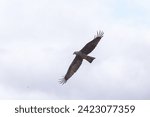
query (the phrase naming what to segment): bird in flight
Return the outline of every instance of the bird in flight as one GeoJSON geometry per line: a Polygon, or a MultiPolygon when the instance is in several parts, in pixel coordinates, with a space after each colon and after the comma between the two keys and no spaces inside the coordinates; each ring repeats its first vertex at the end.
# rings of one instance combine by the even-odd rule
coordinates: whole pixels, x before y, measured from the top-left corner
{"type": "Polygon", "coordinates": [[[95,48],[103,36],[104,32],[103,31],[99,31],[92,41],[88,42],[80,51],[74,51],[76,52],[72,53],[76,55],[74,59],[69,67],[67,72],[63,79],[60,79],[60,84],[62,84],[66,83],[69,78],[71,78],[71,77],[79,68],[82,63],[83,59],[87,60],[89,63],[93,63],[91,62],[96,58],[94,57],[88,56],[88,54],[92,52],[95,48]]]}

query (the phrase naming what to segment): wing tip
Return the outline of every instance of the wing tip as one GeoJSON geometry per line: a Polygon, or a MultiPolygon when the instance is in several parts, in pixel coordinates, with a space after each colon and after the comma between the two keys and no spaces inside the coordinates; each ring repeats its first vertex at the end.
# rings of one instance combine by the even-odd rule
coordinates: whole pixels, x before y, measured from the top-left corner
{"type": "Polygon", "coordinates": [[[59,78],[59,82],[62,86],[63,85],[68,81],[64,78],[60,79],[59,78]]]}
{"type": "Polygon", "coordinates": [[[103,31],[97,31],[97,35],[94,36],[94,38],[98,38],[96,37],[101,38],[102,38],[104,33],[103,31]]]}

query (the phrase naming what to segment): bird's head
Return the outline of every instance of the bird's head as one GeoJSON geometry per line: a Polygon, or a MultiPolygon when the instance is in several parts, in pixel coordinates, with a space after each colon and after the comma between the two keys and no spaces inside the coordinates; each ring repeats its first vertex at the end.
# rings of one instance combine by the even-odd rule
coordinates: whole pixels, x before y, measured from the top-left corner
{"type": "Polygon", "coordinates": [[[78,51],[76,51],[72,54],[75,55],[73,54],[77,55],[78,51]]]}

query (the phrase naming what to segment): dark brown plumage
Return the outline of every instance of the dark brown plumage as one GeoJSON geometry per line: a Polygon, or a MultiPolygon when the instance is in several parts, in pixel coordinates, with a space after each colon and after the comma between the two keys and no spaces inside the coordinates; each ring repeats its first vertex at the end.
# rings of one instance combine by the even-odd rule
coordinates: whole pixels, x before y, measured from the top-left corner
{"type": "Polygon", "coordinates": [[[92,62],[95,58],[87,55],[92,52],[95,48],[103,36],[104,32],[103,34],[103,31],[99,31],[101,32],[97,32],[97,34],[95,38],[84,46],[80,51],[77,51],[73,53],[77,55],[76,56],[73,61],[69,67],[69,68],[64,78],[62,79],[60,79],[60,84],[62,84],[66,83],[69,78],[71,78],[71,77],[79,68],[82,63],[83,59],[87,60],[88,62],[92,63],[92,62]]]}

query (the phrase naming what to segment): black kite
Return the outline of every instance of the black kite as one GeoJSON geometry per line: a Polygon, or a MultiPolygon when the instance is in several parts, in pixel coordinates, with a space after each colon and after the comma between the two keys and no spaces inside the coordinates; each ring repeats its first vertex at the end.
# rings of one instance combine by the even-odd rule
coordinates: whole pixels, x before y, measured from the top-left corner
{"type": "Polygon", "coordinates": [[[93,63],[92,62],[95,58],[87,55],[92,52],[97,45],[99,41],[100,41],[103,36],[104,32],[103,34],[103,31],[99,31],[101,32],[97,32],[97,34],[94,38],[93,40],[88,43],[79,51],[75,51],[73,54],[77,55],[76,56],[70,66],[64,78],[62,79],[60,79],[60,84],[62,84],[66,83],[69,78],[71,78],[71,77],[78,69],[82,63],[83,59],[87,60],[89,63],[93,63]]]}

